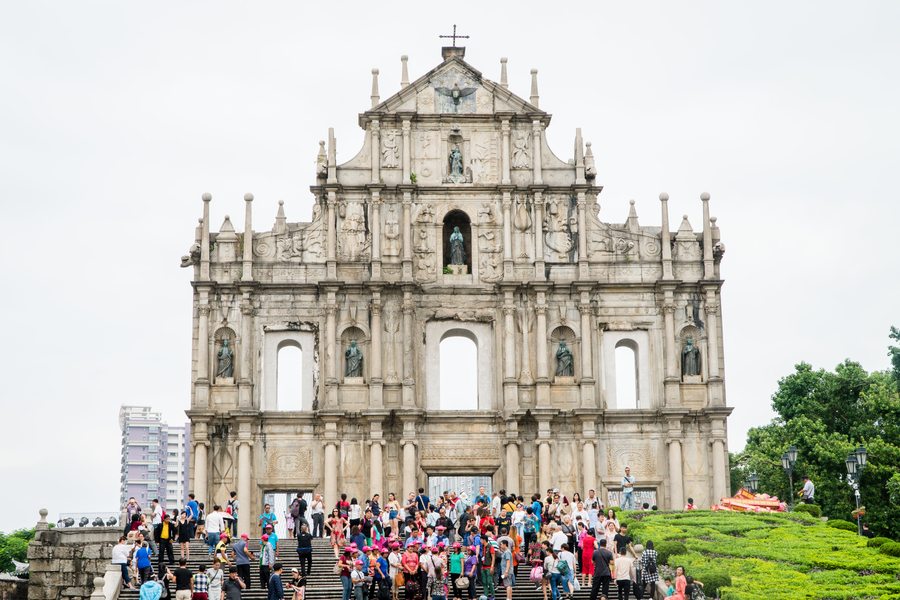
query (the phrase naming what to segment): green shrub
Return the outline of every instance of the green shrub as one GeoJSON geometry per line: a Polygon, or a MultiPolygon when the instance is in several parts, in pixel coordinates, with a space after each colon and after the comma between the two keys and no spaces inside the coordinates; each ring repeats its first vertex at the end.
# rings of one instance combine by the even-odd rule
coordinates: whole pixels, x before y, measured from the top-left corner
{"type": "Polygon", "coordinates": [[[840,519],[831,519],[825,524],[829,527],[842,530],[854,532],[858,531],[857,525],[848,521],[840,519]]]}
{"type": "Polygon", "coordinates": [[[891,541],[883,544],[878,548],[879,552],[886,555],[894,557],[900,557],[900,543],[891,541]]]}
{"type": "Polygon", "coordinates": [[[658,561],[661,564],[669,564],[668,560],[670,556],[685,554],[687,553],[687,549],[684,543],[673,541],[661,541],[655,544],[655,549],[657,553],[658,561]]]}
{"type": "Polygon", "coordinates": [[[731,576],[725,572],[719,571],[715,571],[705,572],[701,570],[695,570],[694,578],[704,583],[703,592],[709,598],[719,597],[722,588],[732,585],[731,576]]]}
{"type": "Polygon", "coordinates": [[[873,538],[869,539],[866,546],[873,548],[877,548],[885,544],[894,541],[889,538],[880,536],[873,538]]]}
{"type": "Polygon", "coordinates": [[[821,507],[817,505],[811,504],[799,504],[793,507],[793,512],[804,512],[809,514],[817,518],[821,517],[821,507]]]}

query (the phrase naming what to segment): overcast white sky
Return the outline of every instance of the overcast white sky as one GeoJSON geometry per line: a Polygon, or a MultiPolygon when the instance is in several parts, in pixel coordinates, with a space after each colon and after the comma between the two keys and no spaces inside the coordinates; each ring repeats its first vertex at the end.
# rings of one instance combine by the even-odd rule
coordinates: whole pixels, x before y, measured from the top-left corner
{"type": "Polygon", "coordinates": [[[120,404],[153,404],[173,422],[183,422],[189,396],[190,272],[177,266],[191,242],[204,191],[213,193],[212,225],[217,229],[226,213],[242,228],[243,193],[253,191],[256,228],[269,228],[279,199],[284,199],[289,220],[309,219],[316,144],[335,126],[340,161],[354,156],[363,139],[356,115],[369,106],[370,68],[380,67],[382,99],[398,90],[401,54],[408,54],[412,79],[440,63],[440,40],[455,22],[468,35],[467,60],[489,78],[499,80],[499,57],[509,56],[510,89],[527,98],[530,68],[539,68],[541,107],[555,115],[547,136],[557,155],[569,158],[576,126],[592,141],[599,171],[601,219],[622,223],[633,197],[642,223],[659,225],[658,193],[669,192],[674,230],[682,212],[701,227],[700,192],[709,191],[725,244],[723,303],[731,450],[742,448],[747,428],[767,422],[776,381],[802,359],[828,369],[850,356],[869,369],[886,369],[887,331],[898,319],[897,180],[900,157],[900,4],[894,1],[620,2],[547,3],[421,2],[50,2],[33,0],[0,4],[0,182],[3,190],[0,243],[0,369],[3,419],[0,428],[0,531],[33,524],[42,505],[52,512],[117,508],[120,404]]]}

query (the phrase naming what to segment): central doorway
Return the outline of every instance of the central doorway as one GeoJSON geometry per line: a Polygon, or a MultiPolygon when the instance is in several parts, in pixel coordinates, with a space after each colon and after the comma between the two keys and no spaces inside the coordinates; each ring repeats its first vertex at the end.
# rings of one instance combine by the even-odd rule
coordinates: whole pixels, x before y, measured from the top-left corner
{"type": "MultiPolygon", "coordinates": [[[[313,526],[311,516],[311,507],[313,496],[311,492],[303,491],[286,492],[280,490],[278,491],[268,491],[263,494],[263,504],[270,504],[273,513],[277,516],[277,522],[274,527],[276,533],[279,539],[289,539],[287,524],[289,517],[289,513],[288,509],[291,503],[298,493],[302,493],[302,497],[307,501],[307,508],[305,517],[311,533],[313,526]]],[[[254,515],[253,527],[252,531],[259,531],[258,522],[258,517],[254,515]]]]}
{"type": "Polygon", "coordinates": [[[433,500],[439,497],[446,491],[454,491],[461,496],[465,493],[469,503],[474,502],[474,498],[479,494],[479,490],[482,485],[485,489],[485,493],[490,497],[493,493],[492,486],[492,479],[491,475],[476,474],[472,475],[429,475],[428,489],[429,497],[433,500]]]}

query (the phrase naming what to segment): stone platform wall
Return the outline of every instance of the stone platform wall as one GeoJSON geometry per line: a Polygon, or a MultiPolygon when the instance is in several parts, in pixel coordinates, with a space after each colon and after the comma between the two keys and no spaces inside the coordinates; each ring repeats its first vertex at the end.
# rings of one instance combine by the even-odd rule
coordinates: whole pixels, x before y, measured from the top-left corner
{"type": "Polygon", "coordinates": [[[27,557],[30,565],[30,575],[27,596],[29,600],[61,600],[71,598],[89,598],[94,590],[94,578],[103,577],[111,560],[111,551],[122,531],[117,527],[93,528],[53,529],[38,530],[34,539],[29,544],[27,557]]]}

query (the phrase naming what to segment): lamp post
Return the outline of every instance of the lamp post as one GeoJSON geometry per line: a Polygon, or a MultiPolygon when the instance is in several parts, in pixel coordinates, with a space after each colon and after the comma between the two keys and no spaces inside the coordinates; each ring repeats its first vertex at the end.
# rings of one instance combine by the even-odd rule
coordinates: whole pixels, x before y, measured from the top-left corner
{"type": "Polygon", "coordinates": [[[867,451],[864,446],[859,446],[857,449],[849,454],[845,462],[848,475],[847,481],[854,492],[858,530],[858,535],[862,535],[861,519],[860,508],[861,504],[860,487],[861,476],[867,460],[867,451]]]}
{"type": "Polygon", "coordinates": [[[791,445],[781,458],[783,468],[788,476],[789,480],[788,506],[792,506],[794,494],[793,487],[793,470],[797,459],[798,451],[795,445],[791,445]]]}
{"type": "Polygon", "coordinates": [[[751,473],[747,480],[746,485],[748,489],[751,493],[756,493],[758,489],[759,478],[756,473],[751,473]]]}

